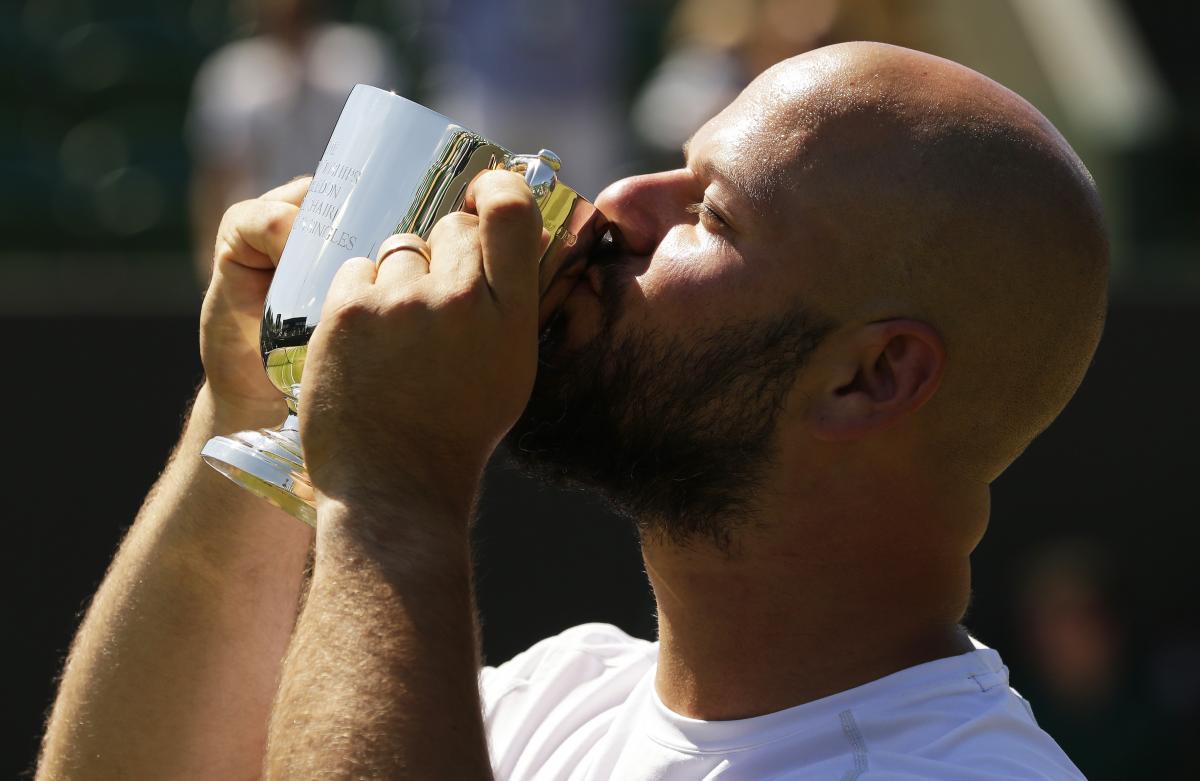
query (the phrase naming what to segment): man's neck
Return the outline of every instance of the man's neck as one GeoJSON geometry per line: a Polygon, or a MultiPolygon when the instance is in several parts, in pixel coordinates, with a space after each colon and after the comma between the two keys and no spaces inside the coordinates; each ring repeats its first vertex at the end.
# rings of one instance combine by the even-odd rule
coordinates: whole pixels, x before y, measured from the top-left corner
{"type": "Polygon", "coordinates": [[[643,552],[658,604],[660,649],[656,688],[665,705],[681,715],[709,720],[731,720],[775,712],[858,686],[914,665],[971,650],[969,641],[957,624],[969,597],[970,573],[968,556],[935,560],[916,550],[893,550],[886,556],[863,555],[856,546],[819,552],[773,543],[749,547],[731,559],[718,552],[646,546],[643,552]]]}

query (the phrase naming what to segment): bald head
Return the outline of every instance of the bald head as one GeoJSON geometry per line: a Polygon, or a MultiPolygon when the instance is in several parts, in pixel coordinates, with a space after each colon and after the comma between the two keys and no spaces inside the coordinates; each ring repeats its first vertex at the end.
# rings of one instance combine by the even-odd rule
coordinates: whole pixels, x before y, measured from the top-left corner
{"type": "MultiPolygon", "coordinates": [[[[986,517],[979,499],[988,484],[1055,417],[1077,387],[1097,343],[1104,312],[1107,252],[1093,183],[1062,137],[1028,103],[978,74],[942,59],[880,44],[851,44],[822,49],[772,67],[691,138],[682,168],[621,179],[595,200],[616,237],[596,254],[584,295],[571,294],[543,345],[543,360],[530,404],[513,432],[522,462],[551,479],[567,479],[601,489],[648,528],[666,529],[670,539],[688,539],[704,527],[720,542],[738,522],[784,514],[813,520],[794,529],[834,528],[866,507],[885,508],[891,526],[908,500],[912,517],[931,518],[936,495],[941,518],[986,517]]],[[[965,523],[958,554],[974,545],[965,523]]],[[[947,540],[943,523],[933,536],[947,540]]]]}
{"type": "Polygon", "coordinates": [[[1064,139],[1040,113],[1020,97],[978,73],[941,58],[883,44],[855,43],[824,48],[779,64],[759,77],[729,110],[756,113],[759,137],[742,146],[764,171],[759,186],[780,211],[790,211],[803,235],[792,237],[826,254],[803,265],[814,301],[839,323],[869,323],[892,318],[912,318],[932,325],[946,345],[946,363],[939,390],[918,414],[931,456],[942,456],[956,469],[990,482],[1060,411],[1077,388],[1097,344],[1103,324],[1106,300],[1108,253],[1098,197],[1091,177],[1064,139]]]}

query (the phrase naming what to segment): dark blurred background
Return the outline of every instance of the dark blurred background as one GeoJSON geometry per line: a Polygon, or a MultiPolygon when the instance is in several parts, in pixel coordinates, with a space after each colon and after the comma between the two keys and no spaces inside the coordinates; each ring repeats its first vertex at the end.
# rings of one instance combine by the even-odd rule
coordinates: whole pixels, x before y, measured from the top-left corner
{"type": "MultiPolygon", "coordinates": [[[[4,458],[9,674],[0,773],[16,775],[30,768],[56,675],[87,599],[170,450],[201,369],[197,354],[197,315],[216,221],[227,204],[313,168],[351,83],[365,80],[425,103],[519,152],[551,147],[564,158],[566,180],[589,196],[623,174],[677,165],[679,144],[765,66],[792,54],[839,40],[882,39],[962,61],[1023,94],[1059,126],[1097,177],[1108,211],[1115,246],[1111,317],[1091,373],[1063,416],[995,485],[991,530],[975,556],[975,597],[966,623],[977,637],[1001,651],[1041,722],[1092,779],[1200,779],[1190,740],[1200,733],[1199,514],[1190,495],[1200,421],[1192,395],[1200,386],[1195,350],[1200,316],[1200,87],[1193,49],[1199,28],[1194,4],[1096,0],[519,0],[340,0],[202,0],[152,4],[143,0],[21,0],[6,3],[0,34],[0,330],[11,337],[0,396],[7,439],[4,458]]],[[[497,465],[490,471],[479,527],[480,594],[487,658],[492,664],[573,623],[600,619],[652,638],[652,607],[632,532],[583,496],[541,489],[497,465]]]]}

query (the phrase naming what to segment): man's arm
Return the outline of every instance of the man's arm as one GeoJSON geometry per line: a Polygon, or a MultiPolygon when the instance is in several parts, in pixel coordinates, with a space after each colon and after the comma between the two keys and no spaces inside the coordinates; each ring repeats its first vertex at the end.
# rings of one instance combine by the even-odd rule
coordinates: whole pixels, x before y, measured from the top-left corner
{"type": "Polygon", "coordinates": [[[374,500],[350,505],[323,503],[312,582],[284,669],[271,731],[267,778],[347,778],[484,779],[491,778],[478,689],[479,658],[466,517],[430,508],[386,508],[374,500]],[[431,523],[462,531],[435,538],[391,534],[388,542],[364,539],[354,529],[363,524],[410,528],[431,523]]]}
{"type": "Polygon", "coordinates": [[[43,742],[38,779],[127,778],[249,779],[261,776],[271,702],[276,690],[280,666],[294,625],[312,533],[308,527],[237,487],[203,463],[198,454],[210,435],[279,424],[285,413],[281,397],[264,378],[255,338],[266,287],[307,181],[274,192],[278,200],[245,203],[227,213],[218,245],[217,271],[205,302],[202,343],[208,380],[197,396],[179,445],[123,542],[91,604],[71,649],[43,742]]]}
{"type": "Polygon", "coordinates": [[[282,659],[294,624],[311,534],[306,526],[234,486],[200,460],[199,451],[210,435],[264,424],[262,418],[218,416],[206,387],[200,391],[178,449],[123,543],[91,605],[73,644],[44,740],[39,778],[257,778],[261,770],[269,711],[282,659]]]}
{"type": "Polygon", "coordinates": [[[300,424],[309,472],[317,492],[318,526],[312,582],[286,663],[271,726],[267,764],[268,778],[346,778],[485,779],[491,777],[478,690],[478,656],[469,551],[469,523],[485,462],[528,401],[537,361],[537,251],[541,221],[527,186],[513,174],[495,172],[481,176],[467,202],[477,206],[479,216],[456,214],[439,221],[428,241],[433,256],[427,264],[418,251],[396,248],[417,238],[400,236],[383,242],[380,265],[363,258],[347,261],[334,279],[308,353],[300,424]]]}

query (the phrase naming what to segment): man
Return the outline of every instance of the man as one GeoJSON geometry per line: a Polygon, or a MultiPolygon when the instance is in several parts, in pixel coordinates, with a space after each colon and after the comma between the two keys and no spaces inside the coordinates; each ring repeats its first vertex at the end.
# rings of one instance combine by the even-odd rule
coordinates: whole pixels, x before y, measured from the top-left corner
{"type": "Polygon", "coordinates": [[[975,646],[958,625],[970,595],[969,555],[987,526],[989,484],[1057,414],[1077,387],[1100,336],[1105,306],[1107,249],[1092,180],[1060,135],[1028,103],[976,73],[938,58],[876,43],[823,48],[773,67],[691,139],[681,169],[619,181],[597,198],[614,236],[546,331],[537,378],[536,211],[521,181],[503,173],[480,178],[465,213],[443,219],[425,245],[405,236],[385,243],[378,260],[350,260],[336,277],[309,354],[301,430],[319,500],[312,579],[296,617],[312,534],[208,472],[195,456],[209,434],[270,423],[282,406],[261,372],[255,339],[261,303],[305,183],[293,183],[229,210],[217,239],[216,270],[202,313],[201,353],[208,373],[177,452],[119,553],[78,634],[46,734],[41,777],[270,778],[524,778],[1053,779],[1081,777],[1012,691],[997,653],[975,646]],[[467,532],[483,466],[508,429],[514,453],[542,472],[596,487],[635,517],[658,606],[659,644],[631,640],[612,627],[579,626],[482,675],[480,695],[467,532]]]}

